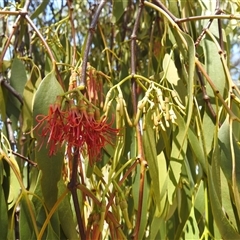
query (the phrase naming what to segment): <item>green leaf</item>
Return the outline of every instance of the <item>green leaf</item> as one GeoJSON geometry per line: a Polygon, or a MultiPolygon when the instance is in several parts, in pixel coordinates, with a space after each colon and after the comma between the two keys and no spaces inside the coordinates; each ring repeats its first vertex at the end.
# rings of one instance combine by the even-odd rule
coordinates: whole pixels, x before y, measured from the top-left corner
{"type": "Polygon", "coordinates": [[[212,120],[207,111],[204,114],[202,122],[202,126],[204,142],[205,142],[206,154],[209,154],[212,149],[213,143],[214,131],[212,130],[216,127],[212,120]]]}
{"type": "Polygon", "coordinates": [[[231,196],[232,196],[229,190],[229,184],[224,174],[223,173],[222,169],[220,169],[221,185],[221,189],[222,203],[223,207],[227,214],[229,219],[231,222],[235,227],[237,230],[237,225],[236,218],[234,210],[232,206],[232,201],[231,196]]]}
{"type": "Polygon", "coordinates": [[[25,67],[22,61],[17,58],[14,58],[12,65],[11,71],[11,75],[10,82],[11,86],[20,94],[22,95],[23,93],[25,84],[27,80],[27,76],[26,74],[25,67]]]}
{"type": "Polygon", "coordinates": [[[51,224],[48,224],[47,230],[47,234],[46,239],[59,239],[59,235],[57,234],[56,233],[53,229],[51,224]]]}
{"type": "Polygon", "coordinates": [[[148,218],[148,205],[149,197],[146,197],[148,196],[149,196],[149,189],[150,191],[148,180],[146,177],[144,183],[143,196],[146,196],[143,198],[142,207],[142,213],[140,226],[139,235],[139,239],[144,239],[144,235],[146,231],[147,222],[148,218]]]}
{"type": "Polygon", "coordinates": [[[188,104],[186,116],[187,116],[185,130],[184,136],[184,140],[182,141],[185,141],[185,136],[186,138],[187,134],[191,120],[193,111],[194,90],[194,82],[195,64],[195,46],[192,38],[187,34],[183,32],[181,32],[181,33],[185,39],[187,46],[187,50],[188,54],[187,59],[188,57],[188,85],[187,83],[188,88],[187,93],[188,91],[188,104]]]}
{"type": "MultiPolygon", "coordinates": [[[[205,58],[205,67],[208,74],[211,79],[214,83],[218,90],[220,94],[224,97],[224,93],[226,90],[226,78],[225,74],[219,54],[216,46],[212,39],[207,38],[203,40],[204,45],[203,46],[205,58]]],[[[206,83],[206,89],[207,93],[211,99],[211,102],[213,106],[215,105],[213,101],[215,100],[215,94],[212,90],[210,85],[206,83]]],[[[216,23],[215,28],[219,29],[216,23]]],[[[212,30],[212,25],[211,28],[212,30]]]]}
{"type": "MultiPolygon", "coordinates": [[[[78,237],[76,229],[76,224],[74,221],[72,210],[70,202],[70,198],[68,194],[63,200],[60,205],[58,209],[59,218],[61,226],[65,235],[68,239],[78,239],[78,237]]],[[[60,180],[58,184],[59,190],[59,196],[64,193],[65,189],[66,191],[66,186],[63,181],[64,180],[60,180]]]]}
{"type": "Polygon", "coordinates": [[[207,169],[206,164],[206,157],[204,153],[202,145],[200,144],[201,142],[194,133],[192,129],[190,128],[189,127],[188,135],[189,143],[191,147],[192,151],[193,151],[195,156],[201,165],[205,173],[206,173],[207,169]]]}
{"type": "Polygon", "coordinates": [[[2,85],[0,85],[0,103],[1,101],[0,108],[0,119],[3,121],[7,120],[6,119],[6,106],[5,99],[3,94],[2,85]]]}
{"type": "Polygon", "coordinates": [[[6,200],[4,195],[4,191],[2,185],[0,185],[0,224],[1,228],[0,235],[0,239],[7,239],[8,231],[8,212],[6,200]]]}
{"type": "Polygon", "coordinates": [[[128,0],[114,0],[113,3],[113,12],[112,21],[114,24],[120,19],[124,12],[128,4],[128,0]]]}
{"type": "MultiPolygon", "coordinates": [[[[232,157],[231,148],[230,137],[232,138],[234,152],[235,156],[236,166],[240,166],[240,150],[239,145],[238,145],[234,136],[230,136],[230,126],[229,122],[226,118],[226,120],[222,125],[219,131],[219,139],[220,159],[220,163],[222,170],[226,177],[228,181],[228,182],[232,182],[232,157]]],[[[235,170],[236,172],[236,176],[237,184],[240,191],[240,170],[238,167],[235,170]]]]}
{"type": "Polygon", "coordinates": [[[177,121],[178,126],[174,126],[173,131],[172,149],[169,167],[168,188],[167,186],[168,192],[168,200],[170,204],[171,205],[173,201],[174,194],[180,177],[183,161],[186,155],[187,141],[184,141],[185,137],[185,132],[186,126],[184,120],[180,114],[176,111],[177,121]]]}
{"type": "Polygon", "coordinates": [[[157,157],[156,142],[153,129],[151,115],[152,117],[152,111],[149,109],[146,114],[145,121],[146,121],[145,128],[143,132],[143,143],[145,155],[145,159],[146,158],[148,163],[150,176],[152,180],[152,186],[158,209],[160,210],[161,207],[159,199],[160,199],[160,195],[159,176],[159,171],[157,161],[157,157]]]}
{"type": "Polygon", "coordinates": [[[10,189],[8,197],[8,209],[11,209],[15,204],[19,196],[21,189],[17,178],[13,170],[12,169],[11,167],[10,169],[10,189]]]}
{"type": "Polygon", "coordinates": [[[32,239],[33,236],[36,236],[33,238],[37,238],[38,232],[36,222],[36,216],[34,206],[30,200],[29,199],[27,194],[25,193],[24,192],[21,199],[20,210],[19,225],[20,235],[20,239],[32,239]]]}
{"type": "Polygon", "coordinates": [[[36,77],[35,72],[32,72],[29,79],[26,83],[23,93],[23,99],[24,103],[22,109],[23,122],[22,129],[23,132],[29,131],[33,123],[32,115],[33,109],[32,107],[33,103],[33,98],[36,91],[41,81],[41,76],[36,77]]]}
{"type": "Polygon", "coordinates": [[[218,146],[215,146],[212,159],[212,166],[209,165],[208,170],[208,174],[209,194],[209,198],[214,219],[220,232],[223,239],[239,239],[240,237],[240,236],[236,231],[229,221],[227,215],[223,212],[223,208],[221,202],[221,198],[220,175],[220,171],[219,173],[220,168],[218,160],[220,156],[219,149],[218,151],[218,146]]]}
{"type": "Polygon", "coordinates": [[[171,83],[175,85],[177,85],[179,80],[180,80],[179,75],[178,77],[178,72],[173,60],[172,60],[170,55],[169,54],[165,54],[163,61],[163,69],[166,75],[167,80],[171,83]]]}
{"type": "Polygon", "coordinates": [[[167,196],[167,184],[168,176],[167,167],[167,163],[163,152],[161,152],[157,157],[157,166],[159,170],[160,168],[159,180],[158,178],[160,190],[160,199],[157,200],[160,202],[160,209],[157,209],[156,214],[156,216],[160,216],[163,213],[167,196]]]}
{"type": "MultiPolygon", "coordinates": [[[[56,155],[49,157],[49,150],[45,141],[40,150],[36,149],[36,158],[39,168],[42,172],[42,176],[41,183],[42,191],[47,208],[50,210],[57,200],[58,192],[57,184],[60,179],[61,175],[63,160],[64,156],[64,152],[62,151],[57,152],[56,155]]],[[[33,114],[34,122],[37,115],[42,114],[46,115],[48,113],[49,105],[53,103],[58,95],[63,94],[63,91],[55,76],[53,70],[44,78],[40,84],[38,89],[35,95],[33,107],[33,114]]],[[[35,134],[36,139],[41,143],[41,136],[35,134]]]]}
{"type": "MultiPolygon", "coordinates": [[[[27,78],[24,63],[23,65],[22,61],[17,58],[14,58],[12,65],[11,70],[10,84],[20,96],[22,96],[25,84],[27,80],[27,78]]],[[[21,104],[17,98],[11,94],[9,92],[8,97],[7,104],[6,108],[8,116],[12,116],[11,121],[12,119],[13,125],[13,126],[14,131],[17,127],[17,124],[19,120],[20,110],[21,104]]]]}
{"type": "Polygon", "coordinates": [[[32,20],[39,16],[46,8],[49,2],[49,0],[43,0],[41,3],[36,9],[30,17],[32,20]]]}
{"type": "Polygon", "coordinates": [[[198,224],[196,220],[196,218],[194,212],[194,208],[192,208],[191,212],[187,221],[185,227],[183,231],[184,235],[184,239],[196,239],[198,240],[199,238],[199,231],[198,224]]]}
{"type": "Polygon", "coordinates": [[[166,226],[164,218],[154,216],[153,220],[151,224],[149,236],[149,240],[156,239],[164,239],[166,235],[166,226]],[[158,237],[159,232],[161,235],[161,237],[158,237]]]}

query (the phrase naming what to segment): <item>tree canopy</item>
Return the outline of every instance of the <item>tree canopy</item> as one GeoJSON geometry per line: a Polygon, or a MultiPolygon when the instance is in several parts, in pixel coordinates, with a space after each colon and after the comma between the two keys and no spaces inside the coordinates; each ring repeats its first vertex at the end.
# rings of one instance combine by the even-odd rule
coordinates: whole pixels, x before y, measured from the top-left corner
{"type": "Polygon", "coordinates": [[[3,1],[0,5],[0,26],[2,33],[0,40],[0,135],[0,239],[189,239],[240,239],[240,167],[240,91],[237,85],[239,78],[239,37],[240,3],[236,0],[223,1],[195,0],[154,0],[144,1],[115,0],[109,1],[55,0],[35,1],[25,0],[3,1]]]}

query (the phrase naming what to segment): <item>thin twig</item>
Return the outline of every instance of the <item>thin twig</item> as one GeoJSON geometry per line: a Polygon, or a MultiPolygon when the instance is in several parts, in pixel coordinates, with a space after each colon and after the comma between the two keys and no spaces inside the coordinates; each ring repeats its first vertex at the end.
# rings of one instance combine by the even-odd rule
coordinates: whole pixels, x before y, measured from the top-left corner
{"type": "Polygon", "coordinates": [[[218,98],[221,102],[226,111],[229,115],[232,120],[240,122],[240,120],[233,112],[228,106],[227,104],[220,93],[219,92],[217,88],[209,76],[206,71],[203,67],[201,62],[196,58],[195,61],[195,63],[199,70],[203,75],[204,76],[211,87],[214,93],[218,98]]]}
{"type": "Polygon", "coordinates": [[[12,31],[10,35],[7,40],[6,44],[5,44],[0,56],[0,68],[2,68],[2,65],[4,57],[8,48],[10,44],[12,39],[16,32],[18,27],[18,24],[21,18],[21,14],[20,16],[19,14],[15,22],[12,27],[12,31]]]}
{"type": "Polygon", "coordinates": [[[201,20],[207,19],[205,20],[216,19],[227,19],[231,20],[235,19],[236,20],[240,20],[240,15],[222,14],[220,15],[211,15],[195,16],[177,19],[176,20],[177,25],[179,23],[194,21],[201,20]]]}
{"type": "Polygon", "coordinates": [[[12,93],[12,95],[16,97],[21,104],[22,106],[23,104],[23,97],[10,85],[8,80],[5,77],[1,76],[0,77],[0,85],[4,86],[8,91],[12,93]]]}
{"type": "Polygon", "coordinates": [[[197,65],[196,68],[198,77],[201,87],[203,98],[203,99],[206,103],[210,111],[212,116],[213,116],[214,120],[215,122],[216,120],[216,114],[210,102],[210,98],[207,93],[206,90],[206,89],[203,77],[202,78],[202,74],[197,65]]]}
{"type": "Polygon", "coordinates": [[[73,44],[73,48],[72,63],[70,63],[74,66],[76,63],[76,54],[77,50],[76,45],[76,38],[75,34],[76,36],[75,30],[73,16],[73,9],[74,11],[73,5],[73,1],[69,0],[67,0],[67,2],[69,10],[69,16],[71,28],[72,36],[73,44]]]}
{"type": "Polygon", "coordinates": [[[14,135],[14,132],[12,128],[12,122],[8,117],[5,122],[8,136],[9,141],[11,146],[11,150],[13,151],[15,150],[16,142],[14,135]]]}
{"type": "Polygon", "coordinates": [[[11,154],[12,154],[26,161],[34,167],[37,167],[37,163],[20,154],[16,152],[12,151],[11,150],[11,154]]]}
{"type": "Polygon", "coordinates": [[[78,175],[78,166],[80,154],[78,149],[74,149],[74,153],[73,162],[71,179],[68,185],[68,187],[71,192],[76,215],[79,229],[81,240],[86,239],[84,223],[82,218],[80,209],[79,204],[77,193],[77,189],[78,181],[77,179],[78,175]]]}
{"type": "Polygon", "coordinates": [[[98,19],[102,9],[107,1],[108,0],[102,0],[98,6],[95,13],[93,17],[93,19],[90,25],[89,30],[87,37],[85,50],[84,53],[82,65],[81,76],[80,85],[85,86],[86,86],[86,72],[88,59],[88,55],[90,50],[90,48],[92,41],[94,30],[96,26],[98,19]]]}
{"type": "MultiPolygon", "coordinates": [[[[199,36],[196,41],[195,44],[196,48],[200,43],[200,42],[206,33],[207,29],[209,29],[214,19],[209,19],[207,26],[204,28],[199,36]]],[[[223,11],[218,8],[216,8],[215,13],[215,15],[220,15],[222,12],[223,11]]]]}
{"type": "MultiPolygon", "coordinates": [[[[136,129],[138,146],[138,154],[140,162],[140,177],[139,194],[138,207],[136,223],[133,235],[133,238],[136,240],[138,239],[138,237],[141,221],[142,212],[143,196],[143,192],[145,177],[146,163],[144,155],[143,144],[141,132],[141,127],[139,121],[136,125],[136,129]]],[[[139,27],[141,15],[142,15],[144,5],[144,1],[141,1],[136,18],[136,19],[133,30],[131,36],[131,72],[132,76],[133,76],[131,80],[132,86],[132,98],[133,106],[134,118],[136,117],[137,109],[137,101],[136,86],[137,88],[136,81],[134,77],[134,76],[136,72],[136,38],[137,38],[136,34],[139,27]]]]}
{"type": "Polygon", "coordinates": [[[158,0],[153,0],[153,3],[155,3],[155,5],[159,7],[163,10],[171,17],[174,22],[177,22],[178,20],[178,18],[173,15],[167,8],[168,7],[163,6],[165,5],[163,4],[158,0]]]}
{"type": "MultiPolygon", "coordinates": [[[[222,23],[221,19],[216,20],[218,21],[218,25],[219,39],[221,49],[224,54],[224,57],[226,57],[226,53],[224,51],[224,43],[223,38],[222,27],[222,23]]],[[[216,3],[216,10],[214,11],[223,12],[220,8],[220,0],[217,0],[216,3]]]]}

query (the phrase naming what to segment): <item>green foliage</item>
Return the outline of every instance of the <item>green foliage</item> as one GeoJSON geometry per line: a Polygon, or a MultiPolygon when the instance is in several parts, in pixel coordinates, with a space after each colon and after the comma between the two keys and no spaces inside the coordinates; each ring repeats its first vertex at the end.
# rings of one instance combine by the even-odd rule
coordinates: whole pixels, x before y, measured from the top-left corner
{"type": "Polygon", "coordinates": [[[230,74],[235,68],[236,58],[230,57],[239,36],[239,1],[207,1],[130,1],[103,1],[96,5],[91,1],[68,1],[62,5],[57,1],[21,1],[15,5],[5,0],[0,12],[6,21],[1,26],[3,34],[0,43],[1,52],[0,101],[0,138],[0,239],[187,239],[240,239],[240,186],[239,169],[240,149],[239,145],[240,123],[240,91],[233,80],[237,75],[230,74]]]}

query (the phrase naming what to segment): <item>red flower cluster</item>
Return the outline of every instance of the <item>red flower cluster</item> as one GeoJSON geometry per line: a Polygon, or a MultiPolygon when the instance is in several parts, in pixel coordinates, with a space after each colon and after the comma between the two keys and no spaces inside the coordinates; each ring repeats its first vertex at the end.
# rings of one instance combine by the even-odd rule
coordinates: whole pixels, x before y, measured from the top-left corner
{"type": "MultiPolygon", "coordinates": [[[[48,115],[38,115],[36,119],[38,123],[37,128],[41,131],[40,135],[43,139],[47,138],[47,142],[50,146],[49,153],[50,156],[55,154],[58,146],[61,146],[66,143],[67,145],[67,153],[78,150],[82,152],[88,152],[89,160],[91,165],[98,160],[100,156],[101,150],[106,144],[112,144],[113,138],[118,132],[118,130],[111,127],[112,122],[107,123],[107,117],[100,120],[94,118],[96,114],[95,110],[90,107],[86,110],[86,104],[82,101],[77,107],[72,100],[68,101],[65,106],[66,109],[62,110],[61,106],[62,102],[61,96],[59,97],[55,104],[51,105],[49,109],[48,115]]],[[[40,147],[43,145],[41,143],[40,147]]]]}

